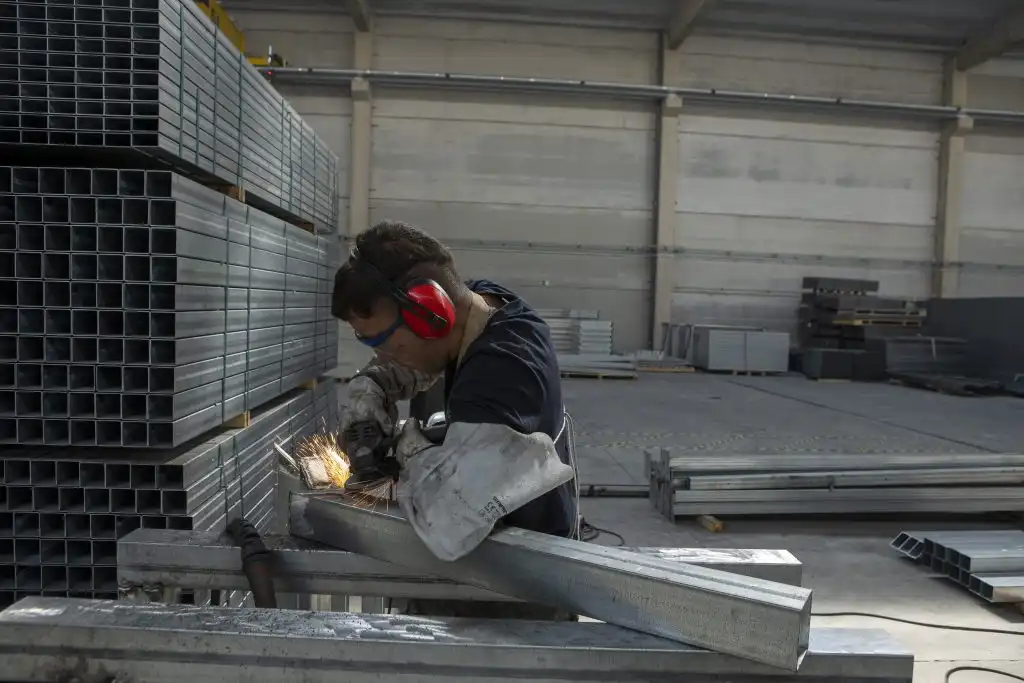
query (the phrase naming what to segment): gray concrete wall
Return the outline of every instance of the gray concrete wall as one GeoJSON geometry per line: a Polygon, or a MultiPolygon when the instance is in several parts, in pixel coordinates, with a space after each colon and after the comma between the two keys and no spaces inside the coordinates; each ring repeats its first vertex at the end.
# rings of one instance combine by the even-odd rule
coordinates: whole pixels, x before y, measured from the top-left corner
{"type": "MultiPolygon", "coordinates": [[[[549,95],[373,88],[370,218],[404,218],[427,229],[451,245],[466,276],[499,279],[542,307],[596,308],[615,322],[615,350],[627,352],[650,345],[653,258],[640,252],[653,246],[657,177],[656,113],[654,106],[549,95]]],[[[675,276],[671,315],[676,322],[755,323],[787,331],[794,323],[801,277],[810,274],[878,279],[887,295],[928,297],[935,236],[939,139],[937,127],[778,112],[715,111],[691,106],[684,100],[678,123],[678,175],[675,187],[675,276]]],[[[659,49],[654,32],[384,17],[375,22],[372,69],[576,79],[641,84],[659,83],[659,49]]],[[[942,102],[942,66],[938,56],[889,50],[697,35],[688,39],[664,69],[671,85],[927,104],[942,102]]],[[[1024,232],[1018,219],[1024,196],[1024,143],[1002,131],[980,131],[968,141],[963,208],[963,296],[1015,294],[1024,289],[1024,232]]],[[[295,66],[352,67],[354,30],[344,14],[301,16],[284,12],[235,12],[252,52],[269,43],[295,66]]],[[[281,86],[284,93],[346,162],[351,108],[344,88],[281,86]]],[[[971,77],[972,105],[1023,109],[1021,76],[994,62],[971,77]]]]}
{"type": "MultiPolygon", "coordinates": [[[[961,255],[964,265],[960,281],[960,297],[1024,296],[1024,131],[1002,131],[998,129],[981,129],[966,139],[964,191],[960,215],[962,228],[961,255]]],[[[994,60],[972,71],[968,86],[968,100],[971,106],[1002,110],[1024,110],[1024,61],[994,60]]]]}

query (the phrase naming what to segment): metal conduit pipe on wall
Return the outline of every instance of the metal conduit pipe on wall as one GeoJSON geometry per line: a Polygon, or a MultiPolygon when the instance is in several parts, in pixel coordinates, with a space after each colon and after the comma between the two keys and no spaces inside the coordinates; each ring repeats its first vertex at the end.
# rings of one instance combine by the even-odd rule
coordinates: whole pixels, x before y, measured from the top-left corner
{"type": "Polygon", "coordinates": [[[546,92],[586,96],[603,96],[621,100],[658,101],[673,93],[689,103],[750,108],[765,107],[811,111],[834,111],[851,115],[871,114],[883,117],[916,120],[948,121],[969,115],[976,123],[1024,126],[1024,111],[987,110],[937,105],[925,105],[819,97],[650,85],[637,85],[605,82],[442,73],[290,67],[258,69],[272,81],[304,83],[342,83],[362,78],[375,83],[397,87],[441,87],[448,89],[503,91],[518,92],[546,92]]]}

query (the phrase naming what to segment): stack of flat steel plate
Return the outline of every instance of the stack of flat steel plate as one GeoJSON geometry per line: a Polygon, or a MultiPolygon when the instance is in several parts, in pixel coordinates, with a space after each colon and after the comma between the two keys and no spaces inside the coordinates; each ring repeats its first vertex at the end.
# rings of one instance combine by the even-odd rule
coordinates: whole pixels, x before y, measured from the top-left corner
{"type": "Polygon", "coordinates": [[[179,448],[169,450],[9,448],[0,463],[0,607],[33,594],[111,598],[117,596],[116,543],[121,536],[139,528],[223,531],[228,520],[243,515],[265,532],[273,522],[276,475],[274,444],[288,445],[315,431],[336,428],[339,418],[336,382],[321,382],[313,389],[295,389],[255,412],[249,427],[237,429],[219,428],[179,448]]]}
{"type": "Polygon", "coordinates": [[[973,513],[1024,510],[1020,487],[1024,482],[1024,454],[837,453],[762,453],[742,454],[674,453],[668,448],[652,448],[644,453],[652,505],[669,519],[679,516],[720,515],[819,514],[910,512],[950,512],[973,513]]]}
{"type": "Polygon", "coordinates": [[[174,447],[317,376],[336,364],[337,331],[328,311],[333,265],[328,261],[328,241],[168,171],[0,167],[0,354],[0,444],[85,446],[174,447]]]}
{"type": "Polygon", "coordinates": [[[905,531],[897,535],[889,545],[897,551],[956,582],[974,594],[991,603],[1024,603],[1024,531],[1017,529],[1000,530],[961,530],[905,531]]]}
{"type": "Polygon", "coordinates": [[[0,1],[0,145],[15,145],[35,159],[44,154],[60,163],[79,163],[98,154],[138,165],[140,157],[158,159],[204,181],[238,187],[247,192],[252,204],[277,214],[314,224],[321,230],[333,232],[337,223],[337,158],[285,100],[190,0],[120,0],[116,2],[0,1]]]}

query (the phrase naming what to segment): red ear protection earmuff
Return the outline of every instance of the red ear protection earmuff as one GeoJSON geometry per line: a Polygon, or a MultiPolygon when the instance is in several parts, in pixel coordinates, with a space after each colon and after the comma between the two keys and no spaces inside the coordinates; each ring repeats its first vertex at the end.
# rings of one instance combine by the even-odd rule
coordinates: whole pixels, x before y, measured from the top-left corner
{"type": "Polygon", "coordinates": [[[370,273],[385,286],[389,294],[399,306],[403,322],[415,335],[423,339],[431,340],[444,338],[450,333],[456,318],[455,307],[450,297],[438,283],[430,279],[418,278],[410,280],[401,287],[396,284],[372,264],[361,257],[358,250],[354,248],[350,257],[353,264],[370,273]]]}

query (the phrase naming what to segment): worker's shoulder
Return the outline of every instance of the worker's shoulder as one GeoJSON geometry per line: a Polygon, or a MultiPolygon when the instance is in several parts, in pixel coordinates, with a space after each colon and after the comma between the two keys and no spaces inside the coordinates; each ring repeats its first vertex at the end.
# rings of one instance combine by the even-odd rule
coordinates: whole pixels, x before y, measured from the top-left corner
{"type": "Polygon", "coordinates": [[[548,325],[525,301],[513,295],[504,297],[505,305],[495,311],[479,336],[467,351],[464,364],[468,365],[474,358],[484,362],[474,364],[480,366],[490,361],[510,369],[514,366],[532,366],[535,372],[546,374],[551,368],[557,368],[557,357],[548,325]]]}

